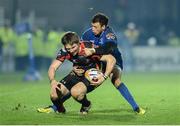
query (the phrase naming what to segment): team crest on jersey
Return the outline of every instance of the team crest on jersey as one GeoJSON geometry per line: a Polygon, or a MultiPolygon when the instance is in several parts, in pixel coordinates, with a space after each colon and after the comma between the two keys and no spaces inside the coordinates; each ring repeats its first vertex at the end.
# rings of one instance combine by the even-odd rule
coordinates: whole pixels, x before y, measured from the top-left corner
{"type": "Polygon", "coordinates": [[[107,39],[115,39],[116,37],[115,38],[115,34],[111,33],[108,33],[106,36],[107,39]]]}

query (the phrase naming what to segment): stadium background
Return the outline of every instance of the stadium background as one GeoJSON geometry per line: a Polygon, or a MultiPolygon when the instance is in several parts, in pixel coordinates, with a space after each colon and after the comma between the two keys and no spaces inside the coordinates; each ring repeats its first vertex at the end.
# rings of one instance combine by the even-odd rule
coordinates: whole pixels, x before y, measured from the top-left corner
{"type": "MultiPolygon", "coordinates": [[[[180,0],[174,0],[115,0],[111,1],[107,0],[37,0],[0,0],[0,88],[1,86],[0,95],[0,113],[4,113],[0,115],[0,124],[86,124],[176,124],[180,124],[180,120],[178,119],[180,102],[178,98],[180,95],[180,33],[179,27],[180,17],[180,0]],[[145,118],[137,118],[130,112],[130,108],[122,98],[120,105],[124,111],[117,110],[119,105],[115,104],[111,105],[105,102],[111,109],[101,106],[92,108],[92,115],[89,116],[89,121],[85,119],[82,121],[80,117],[70,119],[68,122],[61,119],[62,123],[53,122],[58,120],[56,115],[54,120],[46,121],[43,123],[41,116],[34,112],[37,107],[49,104],[50,102],[48,98],[49,88],[47,75],[47,71],[50,63],[55,58],[58,48],[61,48],[60,39],[64,32],[69,30],[74,31],[81,35],[83,31],[89,27],[91,18],[96,12],[104,12],[110,19],[109,25],[112,26],[119,40],[118,46],[122,52],[124,61],[124,79],[128,84],[134,95],[139,99],[140,103],[146,107],[150,111],[145,118]],[[109,121],[97,122],[93,122],[93,119],[105,115],[109,121]],[[119,121],[115,118],[111,118],[111,112],[123,118],[119,121]],[[33,116],[27,115],[32,119],[28,120],[22,118],[27,111],[33,116]],[[26,101],[26,96],[31,97],[29,101],[26,101]],[[29,94],[20,94],[28,90],[29,94]],[[161,110],[158,114],[154,109],[161,110]],[[10,98],[13,103],[8,103],[10,98]],[[148,95],[151,99],[147,100],[148,95]],[[26,106],[23,109],[22,105],[26,106]],[[177,114],[174,117],[173,113],[177,114]],[[158,118],[159,115],[163,118],[158,118]],[[35,123],[31,120],[36,120],[35,123]],[[37,116],[39,120],[35,119],[37,116]],[[42,98],[45,100],[40,101],[42,98]]],[[[114,90],[107,84],[111,82],[106,82],[104,88],[102,87],[93,94],[101,98],[105,95],[110,96],[114,90]]],[[[71,64],[67,62],[59,71],[57,77],[58,79],[64,76],[71,68],[71,64]]],[[[76,117],[75,111],[79,109],[74,101],[70,99],[70,103],[74,103],[76,107],[68,106],[71,111],[69,116],[65,116],[66,121],[68,117],[76,117]]],[[[89,96],[96,102],[98,98],[92,94],[89,96]]],[[[105,99],[111,103],[114,103],[113,99],[105,99]]],[[[115,93],[113,97],[119,98],[119,94],[115,93]]],[[[54,115],[49,117],[54,119],[54,115]]]]}

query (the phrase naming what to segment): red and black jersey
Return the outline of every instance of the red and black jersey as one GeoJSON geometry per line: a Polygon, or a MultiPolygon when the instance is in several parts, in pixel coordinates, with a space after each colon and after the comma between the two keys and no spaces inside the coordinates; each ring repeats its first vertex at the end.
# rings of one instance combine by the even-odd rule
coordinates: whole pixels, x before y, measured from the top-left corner
{"type": "Polygon", "coordinates": [[[100,61],[101,55],[94,55],[87,57],[84,56],[84,49],[87,48],[92,48],[94,46],[92,42],[82,42],[84,41],[80,42],[80,46],[79,50],[80,49],[78,54],[74,56],[72,55],[64,49],[61,49],[58,53],[56,59],[62,62],[64,62],[65,59],[66,61],[66,59],[72,62],[73,64],[73,66],[79,66],[81,68],[86,70],[90,68],[95,68],[99,67],[97,66],[99,59],[100,61]]]}

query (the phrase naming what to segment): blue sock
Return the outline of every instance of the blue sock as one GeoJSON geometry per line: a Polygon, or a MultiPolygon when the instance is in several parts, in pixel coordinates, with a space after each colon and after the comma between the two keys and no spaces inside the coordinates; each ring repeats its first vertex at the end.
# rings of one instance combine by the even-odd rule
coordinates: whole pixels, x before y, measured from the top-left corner
{"type": "Polygon", "coordinates": [[[52,107],[54,111],[57,111],[57,108],[53,103],[52,107]]]}
{"type": "MultiPolygon", "coordinates": [[[[69,92],[68,94],[67,94],[64,96],[59,100],[56,101],[59,101],[57,104],[63,103],[72,96],[71,95],[69,92]]],[[[53,103],[52,107],[54,111],[57,111],[58,110],[55,104],[54,105],[54,101],[52,101],[53,103]]]]}
{"type": "Polygon", "coordinates": [[[121,82],[120,86],[117,87],[118,90],[122,95],[128,102],[132,107],[134,111],[136,111],[140,108],[139,107],[136,103],[133,97],[130,93],[128,89],[123,82],[122,84],[121,82]]]}

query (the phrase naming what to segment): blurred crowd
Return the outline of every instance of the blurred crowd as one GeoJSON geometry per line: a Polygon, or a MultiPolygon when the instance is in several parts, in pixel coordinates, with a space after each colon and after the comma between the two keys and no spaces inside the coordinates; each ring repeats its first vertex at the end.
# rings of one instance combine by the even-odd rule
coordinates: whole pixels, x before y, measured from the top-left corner
{"type": "MultiPolygon", "coordinates": [[[[54,28],[48,29],[50,30],[46,30],[39,28],[35,28],[29,32],[21,32],[21,30],[17,30],[15,27],[11,27],[10,23],[8,21],[3,24],[5,25],[0,27],[0,62],[1,66],[0,71],[4,72],[23,71],[27,69],[29,65],[29,47],[28,43],[29,35],[30,33],[32,36],[33,48],[33,52],[34,56],[36,69],[39,71],[47,70],[51,62],[55,57],[58,50],[58,49],[62,47],[60,40],[64,33],[64,31],[62,30],[57,30],[54,28]]],[[[176,35],[177,34],[173,31],[166,31],[165,28],[161,27],[154,35],[148,34],[146,30],[132,22],[129,22],[125,28],[119,29],[115,29],[116,32],[119,40],[119,47],[126,51],[125,55],[127,64],[126,65],[131,67],[133,63],[132,48],[135,46],[173,46],[171,47],[179,46],[180,48],[180,37],[176,35]]]]}
{"type": "Polygon", "coordinates": [[[32,35],[32,45],[33,53],[35,61],[36,66],[35,64],[36,69],[40,71],[43,70],[47,70],[51,62],[55,57],[59,47],[60,49],[61,47],[60,39],[64,32],[62,31],[58,31],[55,29],[51,29],[46,32],[40,28],[33,29],[33,31],[29,32],[28,31],[24,32],[25,31],[21,32],[17,30],[13,27],[11,27],[10,23],[6,22],[4,26],[0,27],[0,62],[1,66],[0,71],[2,72],[6,72],[23,71],[27,70],[29,65],[29,56],[30,52],[28,40],[32,35]]]}
{"type": "Polygon", "coordinates": [[[141,26],[137,26],[135,23],[131,22],[129,22],[125,28],[121,31],[121,36],[123,36],[123,40],[128,41],[125,43],[128,43],[132,45],[133,46],[175,46],[180,46],[180,37],[175,31],[171,30],[167,30],[165,26],[160,26],[152,32],[153,31],[148,31],[148,29],[141,26]]]}
{"type": "Polygon", "coordinates": [[[164,26],[160,26],[160,27],[154,30],[154,32],[150,32],[148,28],[145,28],[141,26],[137,26],[135,23],[131,22],[129,22],[124,29],[119,32],[118,31],[119,49],[120,47],[123,54],[124,62],[124,63],[126,67],[126,71],[133,71],[135,68],[135,60],[133,52],[133,47],[141,46],[142,47],[146,46],[147,47],[155,47],[159,46],[174,47],[180,47],[180,36],[177,35],[175,31],[169,30],[164,26]]]}

